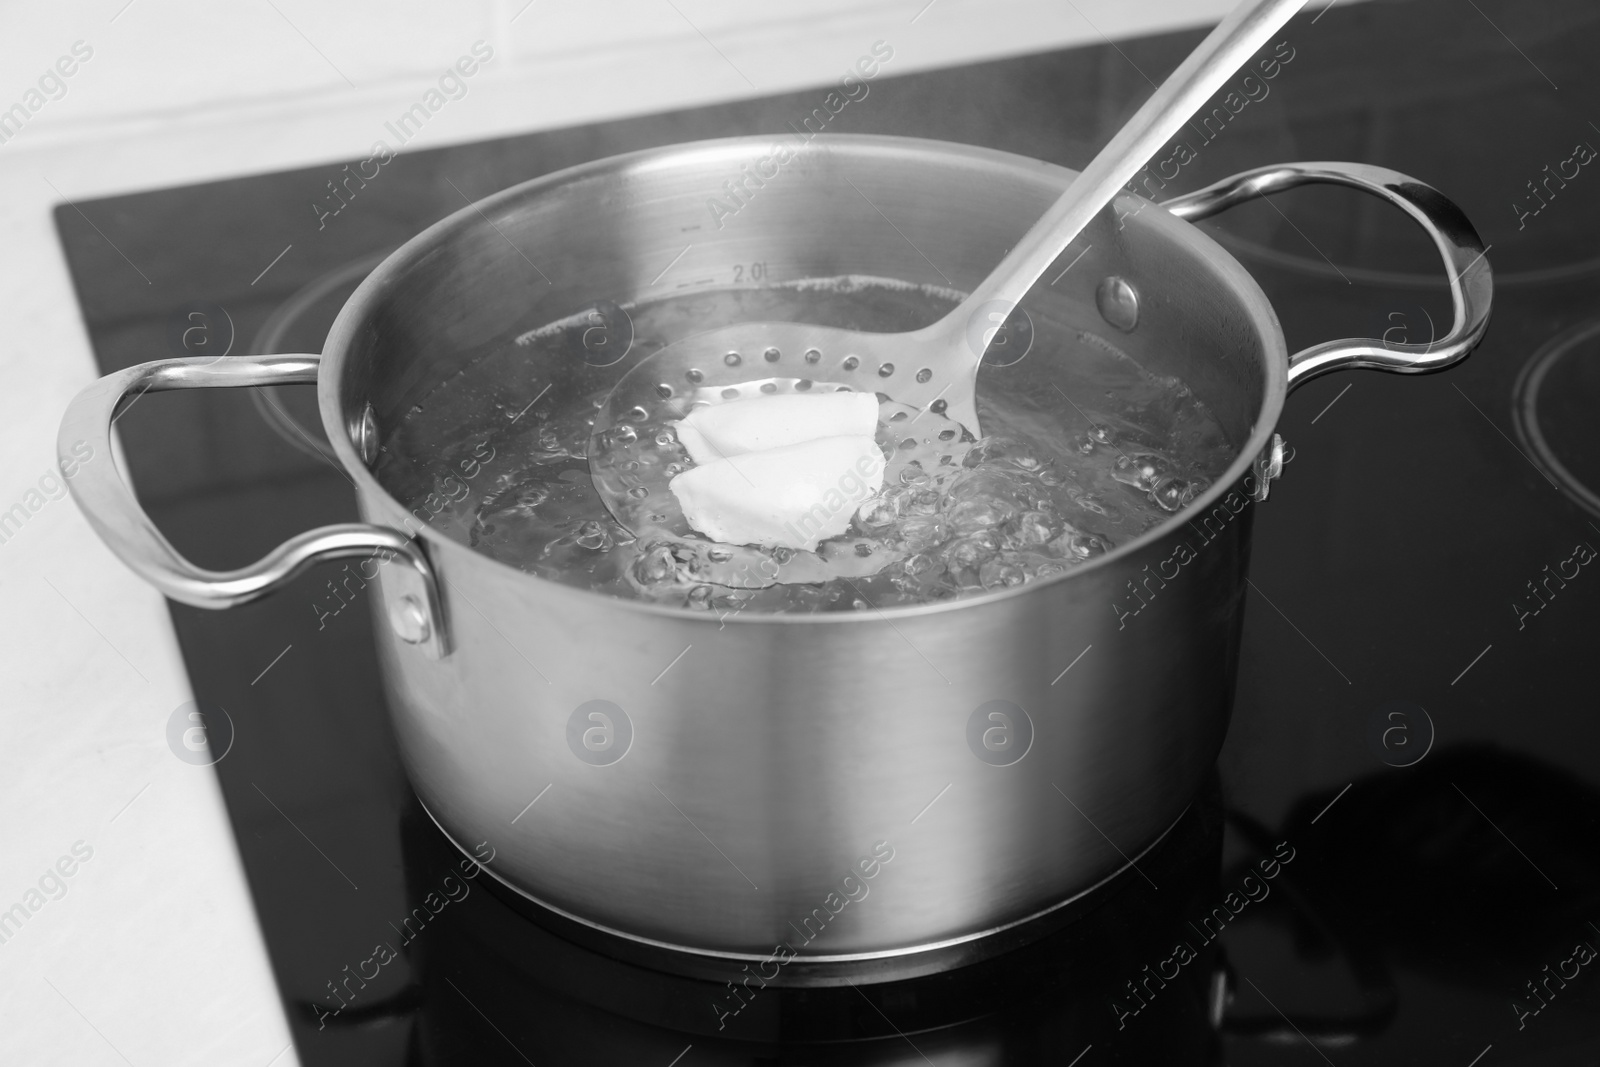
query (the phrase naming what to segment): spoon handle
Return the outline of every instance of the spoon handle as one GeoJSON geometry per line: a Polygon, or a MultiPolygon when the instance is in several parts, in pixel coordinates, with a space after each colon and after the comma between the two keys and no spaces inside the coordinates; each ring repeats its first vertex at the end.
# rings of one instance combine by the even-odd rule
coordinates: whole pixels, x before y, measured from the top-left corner
{"type": "Polygon", "coordinates": [[[1246,0],[1231,12],[1169,76],[996,267],[934,330],[946,325],[959,333],[966,329],[968,319],[982,306],[999,300],[1014,306],[1079,234],[1212,95],[1303,6],[1306,0],[1246,0]]]}

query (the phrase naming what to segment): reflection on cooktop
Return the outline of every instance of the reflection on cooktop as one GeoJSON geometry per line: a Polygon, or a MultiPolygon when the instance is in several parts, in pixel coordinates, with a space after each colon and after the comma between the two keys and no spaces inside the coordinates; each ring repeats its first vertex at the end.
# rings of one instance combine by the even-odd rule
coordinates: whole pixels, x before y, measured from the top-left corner
{"type": "Polygon", "coordinates": [[[1519,374],[1514,393],[1512,411],[1519,440],[1545,476],[1594,517],[1600,517],[1600,450],[1595,447],[1596,412],[1600,412],[1600,320],[1591,320],[1565,332],[1536,352],[1519,374]]]}

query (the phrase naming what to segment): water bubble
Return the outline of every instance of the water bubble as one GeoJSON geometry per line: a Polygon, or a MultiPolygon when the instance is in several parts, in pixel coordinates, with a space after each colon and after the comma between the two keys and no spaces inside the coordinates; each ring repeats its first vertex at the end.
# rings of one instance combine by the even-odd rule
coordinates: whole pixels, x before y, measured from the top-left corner
{"type": "Polygon", "coordinates": [[[677,443],[677,440],[674,432],[670,430],[663,430],[656,435],[655,442],[659,447],[669,447],[677,443]]]}
{"type": "Polygon", "coordinates": [[[1035,457],[1028,455],[1020,455],[1012,458],[1012,462],[1018,467],[1025,471],[1031,472],[1036,471],[1042,466],[1041,462],[1035,457]]]}
{"type": "Polygon", "coordinates": [[[1151,492],[1151,498],[1163,509],[1170,512],[1175,512],[1194,499],[1195,493],[1192,486],[1184,480],[1174,477],[1165,477],[1151,492]]]}
{"type": "Polygon", "coordinates": [[[852,355],[846,357],[841,365],[843,370],[852,371],[859,367],[860,361],[858,357],[852,355]]]}
{"type": "Polygon", "coordinates": [[[887,362],[879,366],[877,373],[881,377],[890,377],[894,372],[894,365],[887,362]]]}
{"type": "Polygon", "coordinates": [[[948,441],[952,439],[956,436],[956,431],[953,429],[944,429],[939,432],[938,437],[940,441],[948,441]]]}
{"type": "Polygon", "coordinates": [[[932,379],[932,370],[927,368],[922,368],[916,373],[915,380],[919,383],[925,384],[932,379]]]}
{"type": "Polygon", "coordinates": [[[851,605],[852,609],[858,611],[868,610],[871,606],[863,599],[857,597],[852,600],[851,605]]]}
{"type": "Polygon", "coordinates": [[[868,542],[858,542],[854,547],[856,556],[863,558],[870,557],[874,551],[874,546],[868,542]]]}
{"type": "Polygon", "coordinates": [[[764,359],[768,362],[775,362],[779,360],[781,353],[779,349],[775,347],[769,347],[763,352],[764,359]]]}
{"type": "Polygon", "coordinates": [[[676,577],[677,567],[671,548],[664,545],[657,545],[647,549],[635,562],[633,569],[634,575],[644,585],[653,585],[671,581],[676,577]]]}
{"type": "Polygon", "coordinates": [[[642,486],[637,486],[628,490],[630,497],[637,499],[643,499],[649,495],[649,488],[642,486]]]}
{"type": "Polygon", "coordinates": [[[721,390],[721,397],[726,400],[732,400],[736,399],[740,396],[740,392],[737,388],[729,387],[721,390]]]}
{"type": "Polygon", "coordinates": [[[613,428],[611,435],[614,442],[621,444],[630,444],[638,440],[638,433],[633,426],[625,424],[613,428]]]}
{"type": "Polygon", "coordinates": [[[1079,560],[1089,559],[1105,554],[1110,547],[1104,538],[1070,528],[1065,533],[1051,542],[1050,547],[1062,557],[1079,560]]]}
{"type": "Polygon", "coordinates": [[[898,512],[894,501],[887,497],[879,496],[870,499],[863,503],[857,513],[857,521],[864,527],[870,529],[887,527],[898,519],[898,512]]]}
{"type": "Polygon", "coordinates": [[[674,395],[674,389],[669,383],[658,383],[655,390],[658,397],[662,399],[671,399],[674,395]]]}
{"type": "Polygon", "coordinates": [[[1111,476],[1116,480],[1144,492],[1151,492],[1165,475],[1164,462],[1161,458],[1148,453],[1127,454],[1119,454],[1111,476]]]}
{"type": "Polygon", "coordinates": [[[775,394],[777,391],[777,384],[770,382],[762,384],[759,388],[759,391],[764,394],[775,394]]]}
{"type": "Polygon", "coordinates": [[[612,541],[607,530],[600,522],[591,520],[583,523],[573,538],[574,542],[582,548],[597,551],[609,549],[612,545],[612,541]]]}
{"type": "Polygon", "coordinates": [[[810,380],[806,379],[802,379],[795,382],[793,387],[796,392],[805,392],[810,390],[814,383],[810,380]]]}
{"type": "Polygon", "coordinates": [[[1026,582],[1027,575],[1025,569],[1015,563],[999,559],[992,559],[982,564],[979,569],[979,583],[986,589],[992,590],[1017,586],[1026,582]]]}
{"type": "Polygon", "coordinates": [[[931,476],[919,466],[908,466],[900,472],[899,479],[903,485],[914,486],[925,485],[931,480],[931,476]]]}
{"type": "Polygon", "coordinates": [[[689,608],[697,610],[707,610],[711,609],[714,592],[713,588],[708,585],[698,585],[689,591],[686,602],[689,608]]]}
{"type": "Polygon", "coordinates": [[[684,375],[689,382],[696,384],[703,382],[705,375],[700,369],[691,369],[684,375]]]}
{"type": "Polygon", "coordinates": [[[733,553],[729,548],[721,546],[712,546],[707,553],[707,558],[716,563],[725,563],[729,561],[733,558],[733,553]]]}
{"type": "Polygon", "coordinates": [[[742,362],[742,357],[740,353],[736,351],[729,351],[723,358],[725,365],[732,367],[739,366],[742,362]]]}
{"type": "Polygon", "coordinates": [[[804,354],[804,360],[808,363],[817,363],[821,357],[821,352],[815,348],[810,348],[804,354]]]}
{"type": "Polygon", "coordinates": [[[1013,537],[1019,545],[1042,545],[1050,541],[1056,534],[1048,515],[1037,510],[1024,512],[1016,517],[1013,537]]]}

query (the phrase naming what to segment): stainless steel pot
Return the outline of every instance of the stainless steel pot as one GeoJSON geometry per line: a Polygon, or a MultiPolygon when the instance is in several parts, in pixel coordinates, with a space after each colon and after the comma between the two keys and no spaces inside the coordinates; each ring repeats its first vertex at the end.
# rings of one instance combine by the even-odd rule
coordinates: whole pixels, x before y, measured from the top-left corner
{"type": "MultiPolygon", "coordinates": [[[[356,489],[365,523],[314,529],[240,571],[206,572],[182,559],[146,518],[114,469],[90,465],[69,483],[89,521],[124,560],[174,600],[217,609],[266,595],[318,559],[376,555],[381,659],[401,748],[417,794],[456,842],[493,848],[492,875],[580,931],[607,931],[642,952],[753,967],[765,981],[828,980],[833,963],[917,967],[994,933],[1038,924],[1131,863],[1179,817],[1220,750],[1233,691],[1253,505],[1282,467],[1275,427],[1286,393],[1303,379],[1347,366],[1425,372],[1460,360],[1484,334],[1493,286],[1480,240],[1460,211],[1428,186],[1388,170],[1353,164],[1302,164],[1258,169],[1159,207],[1127,195],[1085,232],[1083,257],[1023,306],[1114,340],[1151,372],[1180,375],[1221,421],[1239,451],[1227,474],[1188,508],[1141,538],[1055,579],[950,603],[849,614],[719,616],[594,595],[520,573],[418,524],[369,472],[380,434],[466,358],[605,297],[621,303],[675,286],[722,286],[758,262],[767,282],[851,273],[970,287],[1075,176],[1034,160],[961,145],[882,137],[828,137],[776,155],[769,140],[736,139],[651,150],[576,167],[503,191],[428,228],[374,270],[341,311],[321,355],[159,360],[104,377],[75,399],[60,430],[62,456],[81,438],[105,450],[117,405],[142,390],[317,382],[325,430],[356,489]],[[1442,254],[1456,309],[1449,335],[1427,347],[1341,339],[1289,356],[1273,309],[1244,269],[1190,222],[1267,192],[1322,181],[1381,195],[1425,227],[1442,254]]],[[[1029,354],[1025,371],[1046,390],[1061,352],[1029,354]]]]}

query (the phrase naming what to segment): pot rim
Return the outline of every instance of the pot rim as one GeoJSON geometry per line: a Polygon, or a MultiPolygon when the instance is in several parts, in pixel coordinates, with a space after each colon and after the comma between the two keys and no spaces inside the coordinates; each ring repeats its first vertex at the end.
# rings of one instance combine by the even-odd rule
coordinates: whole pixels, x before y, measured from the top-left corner
{"type": "MultiPolygon", "coordinates": [[[[1039,595],[1087,574],[1111,567],[1169,537],[1220,502],[1245,477],[1271,440],[1287,394],[1288,349],[1277,316],[1253,276],[1221,245],[1194,225],[1145,203],[1146,210],[1124,212],[1137,225],[1150,225],[1203,258],[1241,297],[1252,324],[1265,342],[1263,397],[1249,436],[1223,474],[1189,505],[1112,551],[1057,575],[1020,586],[929,603],[846,612],[706,612],[587,590],[532,574],[482,554],[426,525],[416,532],[434,554],[460,552],[552,593],[604,598],[623,610],[700,623],[840,625],[855,622],[910,619],[1039,595]]],[[[361,491],[375,493],[401,511],[406,510],[361,461],[346,429],[337,392],[346,354],[368,312],[395,280],[458,232],[483,220],[493,209],[571,182],[607,172],[645,174],[693,160],[747,161],[749,152],[770,149],[775,135],[749,135],[660,146],[589,161],[513,185],[463,207],[428,226],[387,256],[359,285],[340,310],[325,341],[318,383],[319,408],[326,434],[347,475],[361,491]]],[[[824,134],[813,138],[829,147],[861,154],[875,151],[900,157],[959,157],[1028,178],[1059,173],[1069,183],[1078,171],[1010,152],[933,139],[886,135],[824,134]]],[[[1122,193],[1117,202],[1139,200],[1134,194],[1122,193]]]]}

